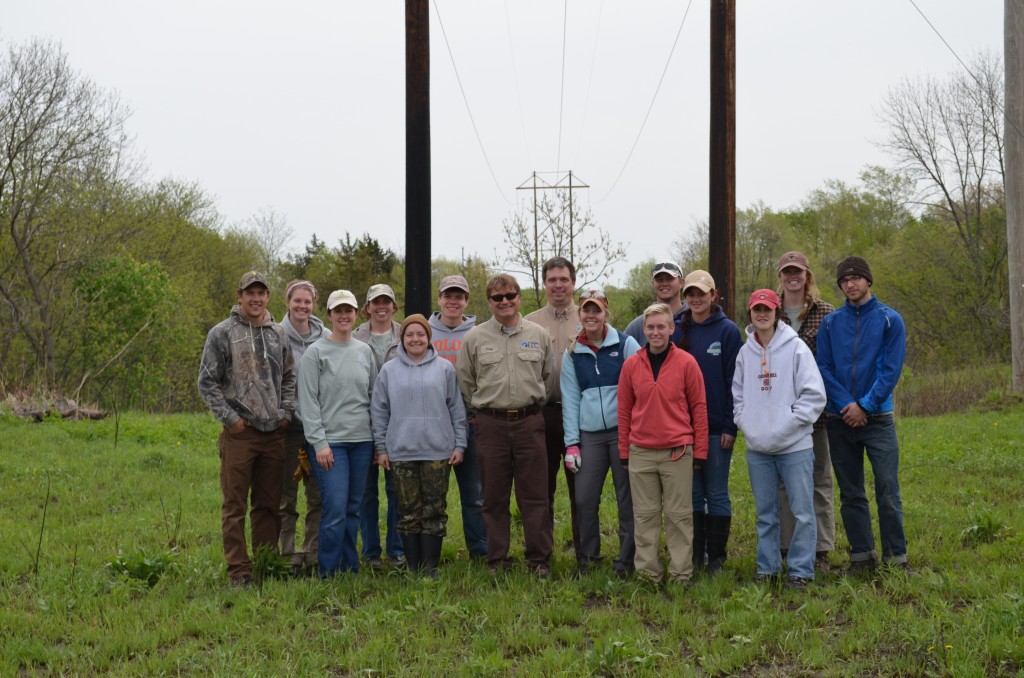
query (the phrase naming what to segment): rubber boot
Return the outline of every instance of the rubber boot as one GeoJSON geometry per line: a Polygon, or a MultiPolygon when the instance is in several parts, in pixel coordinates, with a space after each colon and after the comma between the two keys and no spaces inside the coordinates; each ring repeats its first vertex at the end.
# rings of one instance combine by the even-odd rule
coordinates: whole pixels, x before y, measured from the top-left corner
{"type": "Polygon", "coordinates": [[[708,557],[707,574],[714,575],[721,571],[727,558],[727,545],[729,537],[731,524],[731,516],[712,516],[708,515],[706,521],[706,538],[708,557]]]}
{"type": "Polygon", "coordinates": [[[703,512],[693,512],[693,571],[695,575],[703,571],[705,566],[706,546],[706,524],[707,514],[703,512]]]}
{"type": "Polygon", "coordinates": [[[420,541],[419,545],[420,551],[422,568],[426,576],[433,579],[438,578],[438,568],[440,560],[443,541],[443,537],[434,535],[420,534],[420,541]]]}
{"type": "Polygon", "coordinates": [[[399,533],[405,554],[406,564],[409,572],[415,572],[422,568],[422,561],[421,544],[420,540],[421,536],[419,533],[399,533]]]}

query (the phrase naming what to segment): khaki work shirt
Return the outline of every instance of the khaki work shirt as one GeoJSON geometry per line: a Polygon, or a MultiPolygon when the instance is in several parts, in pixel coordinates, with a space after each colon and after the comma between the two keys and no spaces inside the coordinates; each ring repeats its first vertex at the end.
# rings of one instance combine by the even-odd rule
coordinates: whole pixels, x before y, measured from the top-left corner
{"type": "Polygon", "coordinates": [[[563,311],[559,311],[548,305],[525,316],[526,320],[536,323],[548,331],[552,341],[552,352],[554,387],[549,393],[551,403],[561,403],[560,374],[562,358],[570,343],[579,335],[582,328],[577,307],[573,304],[563,311]]]}
{"type": "Polygon", "coordinates": [[[482,408],[505,409],[518,409],[546,403],[548,394],[555,385],[550,337],[544,328],[520,317],[519,322],[512,334],[506,334],[497,320],[493,318],[469,331],[463,341],[456,364],[459,385],[465,400],[473,412],[482,408]]]}

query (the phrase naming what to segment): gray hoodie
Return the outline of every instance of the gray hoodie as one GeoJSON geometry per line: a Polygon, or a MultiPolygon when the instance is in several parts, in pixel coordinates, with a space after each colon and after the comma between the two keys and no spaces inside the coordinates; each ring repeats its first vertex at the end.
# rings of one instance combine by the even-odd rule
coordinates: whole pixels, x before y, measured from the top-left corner
{"type": "Polygon", "coordinates": [[[739,352],[732,385],[735,423],[745,436],[747,449],[765,454],[783,454],[812,448],[812,426],[823,410],[826,402],[824,385],[813,354],[790,326],[780,322],[766,348],[761,346],[752,325],[746,327],[747,340],[739,352]]]}
{"type": "Polygon", "coordinates": [[[463,322],[455,328],[449,328],[442,320],[439,312],[434,312],[428,319],[432,334],[432,344],[438,355],[454,365],[464,337],[476,324],[476,315],[463,316],[463,322]]]}
{"type": "MultiPolygon", "coordinates": [[[[314,315],[310,315],[309,320],[310,332],[308,338],[303,338],[291,323],[289,315],[286,313],[280,324],[284,330],[292,350],[294,363],[296,371],[307,348],[320,339],[330,333],[320,319],[314,315]]],[[[295,412],[294,420],[301,424],[300,402],[296,393],[295,412]]]]}
{"type": "Polygon", "coordinates": [[[388,453],[392,462],[423,461],[437,461],[449,459],[453,451],[465,451],[467,440],[466,415],[453,364],[439,358],[433,347],[428,347],[426,355],[420,363],[414,363],[400,344],[395,359],[385,363],[375,383],[371,403],[371,422],[376,453],[388,453]]]}

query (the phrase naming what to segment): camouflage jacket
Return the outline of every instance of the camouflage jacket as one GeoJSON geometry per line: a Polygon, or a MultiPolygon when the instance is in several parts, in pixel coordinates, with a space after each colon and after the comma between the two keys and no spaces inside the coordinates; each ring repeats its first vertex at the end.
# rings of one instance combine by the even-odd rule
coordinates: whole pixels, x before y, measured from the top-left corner
{"type": "Polygon", "coordinates": [[[270,313],[266,313],[262,324],[255,326],[249,323],[236,304],[228,318],[211,329],[207,336],[200,364],[198,383],[199,392],[212,413],[227,428],[243,417],[252,427],[262,431],[272,431],[278,428],[282,419],[291,420],[294,412],[296,380],[292,350],[284,330],[275,323],[270,313]]]}

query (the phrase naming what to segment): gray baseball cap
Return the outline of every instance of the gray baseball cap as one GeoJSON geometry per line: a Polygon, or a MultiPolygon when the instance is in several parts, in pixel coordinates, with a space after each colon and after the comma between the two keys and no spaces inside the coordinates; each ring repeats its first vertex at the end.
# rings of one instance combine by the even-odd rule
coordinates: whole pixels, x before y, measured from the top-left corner
{"type": "Polygon", "coordinates": [[[463,291],[468,295],[470,292],[468,284],[465,278],[460,275],[450,275],[443,278],[440,282],[438,289],[440,294],[446,290],[454,288],[463,291]]]}

